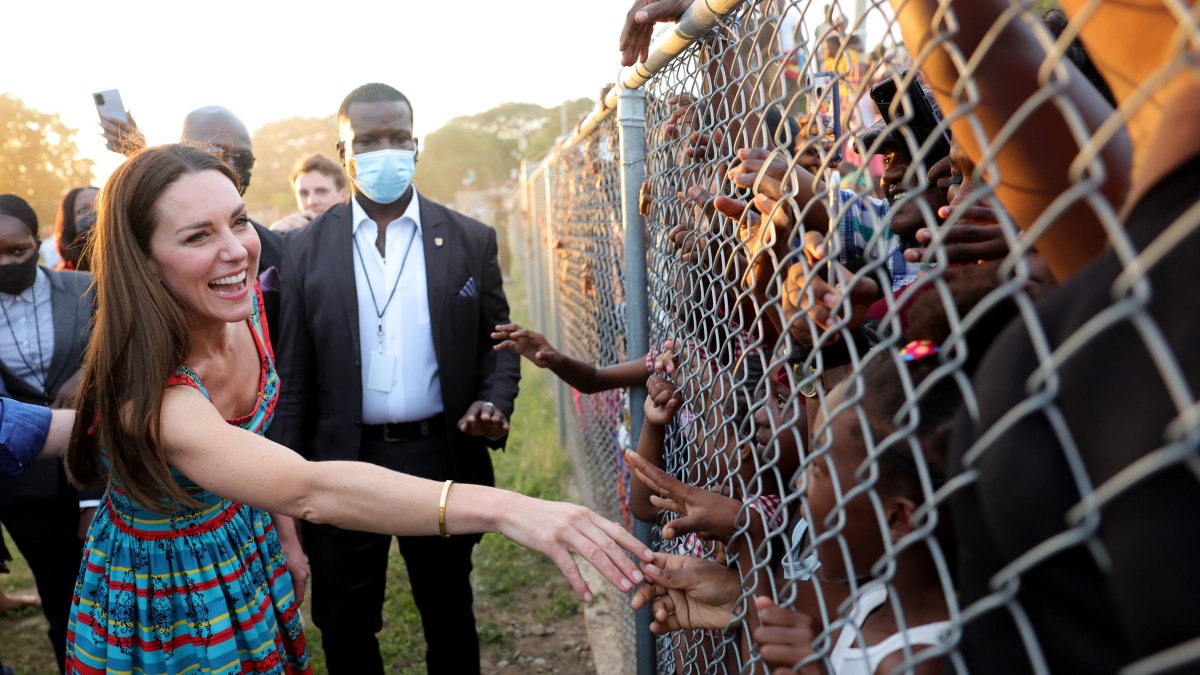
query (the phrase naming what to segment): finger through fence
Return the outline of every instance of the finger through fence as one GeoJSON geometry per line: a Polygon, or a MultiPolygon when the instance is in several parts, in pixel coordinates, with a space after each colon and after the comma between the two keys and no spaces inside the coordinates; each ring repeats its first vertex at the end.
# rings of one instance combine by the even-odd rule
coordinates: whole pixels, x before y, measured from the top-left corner
{"type": "Polygon", "coordinates": [[[591,505],[612,518],[654,520],[660,556],[634,603],[653,607],[658,672],[1008,673],[1173,672],[1200,668],[1200,594],[1193,569],[1200,538],[1200,428],[1197,287],[1190,273],[1200,255],[1200,125],[1200,34],[1196,7],[1177,0],[1022,2],[1003,0],[910,0],[814,3],[806,0],[762,0],[736,4],[680,52],[667,27],[653,71],[628,69],[630,83],[645,92],[645,183],[623,184],[617,118],[602,107],[523,182],[526,223],[536,225],[528,262],[544,282],[533,301],[552,304],[563,354],[646,382],[645,422],[631,425],[628,390],[567,391],[568,443],[591,505]],[[621,213],[630,194],[640,195],[646,244],[649,344],[629,343],[624,244],[644,230],[621,213]]]}

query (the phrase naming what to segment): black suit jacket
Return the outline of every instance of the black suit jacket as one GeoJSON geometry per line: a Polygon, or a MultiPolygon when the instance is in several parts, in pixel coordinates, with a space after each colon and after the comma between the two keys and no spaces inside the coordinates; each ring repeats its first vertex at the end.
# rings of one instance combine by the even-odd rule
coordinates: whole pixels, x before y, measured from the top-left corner
{"type": "MultiPolygon", "coordinates": [[[[283,238],[281,234],[271,231],[266,227],[252,220],[252,224],[259,236],[260,242],[260,253],[258,273],[261,274],[271,267],[275,267],[277,272],[281,272],[283,251],[283,238]]],[[[265,313],[268,333],[273,347],[276,343],[274,330],[279,319],[280,302],[278,290],[263,288],[263,313],[265,313]]]]}
{"type": "MultiPolygon", "coordinates": [[[[284,237],[284,270],[281,280],[281,322],[275,339],[279,347],[280,396],[268,436],[313,460],[357,460],[361,447],[362,375],[358,305],[353,253],[351,205],[340,203],[306,226],[284,237]]],[[[494,479],[487,446],[502,447],[505,439],[493,443],[459,432],[456,423],[475,400],[490,401],[509,417],[512,413],[520,374],[519,356],[510,351],[494,352],[490,334],[496,324],[508,322],[508,308],[498,264],[496,230],[422,197],[419,201],[432,332],[443,399],[454,480],[491,485],[494,479]],[[457,293],[473,277],[478,292],[466,298],[457,293]]]]}
{"type": "MultiPolygon", "coordinates": [[[[90,333],[90,323],[94,308],[94,298],[91,287],[91,275],[84,272],[51,270],[43,268],[50,280],[54,331],[54,348],[47,376],[46,391],[40,391],[16,376],[0,362],[0,374],[10,397],[26,403],[47,406],[53,401],[62,387],[82,366],[83,355],[90,333]]],[[[36,462],[20,475],[0,479],[0,506],[9,506],[55,499],[62,491],[71,489],[63,478],[61,461],[36,462]]]]}

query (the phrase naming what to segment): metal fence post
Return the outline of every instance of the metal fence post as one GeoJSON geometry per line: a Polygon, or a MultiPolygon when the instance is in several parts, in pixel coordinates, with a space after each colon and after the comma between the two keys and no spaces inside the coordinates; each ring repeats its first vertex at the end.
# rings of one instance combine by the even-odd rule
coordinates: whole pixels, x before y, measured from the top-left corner
{"type": "MultiPolygon", "coordinates": [[[[622,209],[625,240],[625,286],[627,329],[626,354],[638,355],[649,346],[649,326],[645,224],[639,210],[639,195],[645,175],[645,96],[642,89],[620,89],[617,110],[620,131],[622,209]]],[[[649,629],[652,615],[648,606],[637,612],[635,620],[637,667],[638,675],[653,675],[657,669],[655,641],[649,629]]],[[[629,388],[631,433],[635,443],[640,434],[643,421],[646,391],[644,386],[629,388]]],[[[635,519],[635,536],[648,545],[652,544],[652,525],[635,519]]]]}
{"type": "MultiPolygon", "coordinates": [[[[554,243],[559,237],[555,211],[555,192],[556,168],[552,161],[557,157],[556,153],[546,157],[547,167],[545,174],[546,204],[546,219],[550,238],[548,249],[548,260],[547,271],[550,287],[551,317],[552,331],[550,326],[542,326],[544,333],[553,336],[553,342],[560,350],[563,345],[563,334],[561,322],[559,297],[560,293],[557,270],[558,258],[554,243]]],[[[555,378],[555,393],[559,446],[565,446],[567,441],[566,432],[566,403],[568,387],[560,378],[555,378]]]]}

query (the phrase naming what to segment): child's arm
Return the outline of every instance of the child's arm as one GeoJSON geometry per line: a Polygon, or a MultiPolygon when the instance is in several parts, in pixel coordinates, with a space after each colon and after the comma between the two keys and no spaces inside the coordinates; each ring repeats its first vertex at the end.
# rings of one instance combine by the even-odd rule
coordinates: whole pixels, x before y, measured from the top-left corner
{"type": "MultiPolygon", "coordinates": [[[[661,471],[665,438],[665,427],[673,419],[681,401],[673,384],[655,374],[646,380],[647,396],[645,404],[645,416],[638,442],[636,455],[626,452],[627,461],[634,458],[661,471]]],[[[652,501],[653,494],[649,486],[640,481],[631,481],[630,504],[631,511],[635,517],[643,521],[653,523],[657,519],[658,509],[652,501]]]]}
{"type": "MultiPolygon", "coordinates": [[[[635,482],[647,495],[647,500],[656,508],[677,513],[681,516],[663,526],[663,538],[669,539],[693,533],[706,540],[726,543],[737,529],[737,517],[741,505],[739,501],[711,491],[686,484],[667,474],[649,458],[642,454],[640,443],[638,456],[627,452],[626,460],[640,480],[635,482]]],[[[646,434],[643,426],[643,439],[646,434]]]]}
{"type": "Polygon", "coordinates": [[[548,368],[567,384],[584,394],[591,394],[612,389],[623,388],[642,384],[649,373],[642,357],[621,364],[599,368],[560,353],[539,333],[525,329],[516,324],[497,325],[491,337],[502,342],[492,348],[496,350],[508,349],[516,352],[541,368],[548,368]]]}

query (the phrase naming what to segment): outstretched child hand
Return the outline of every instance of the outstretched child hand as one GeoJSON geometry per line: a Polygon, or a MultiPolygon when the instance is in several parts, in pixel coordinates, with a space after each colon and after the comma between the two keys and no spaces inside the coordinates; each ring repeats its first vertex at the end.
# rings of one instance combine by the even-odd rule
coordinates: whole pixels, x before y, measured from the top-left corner
{"type": "Polygon", "coordinates": [[[495,331],[491,333],[491,338],[501,342],[492,348],[497,351],[507,349],[516,352],[530,361],[540,368],[552,368],[562,362],[562,357],[542,334],[523,328],[517,324],[505,324],[495,326],[495,331]]]}
{"type": "Polygon", "coordinates": [[[790,675],[796,672],[812,675],[820,675],[822,671],[818,663],[809,663],[797,671],[796,664],[814,656],[812,642],[815,634],[813,619],[806,614],[777,606],[772,600],[764,596],[760,596],[755,599],[761,625],[753,630],[752,637],[764,661],[771,670],[772,675],[790,675]]]}
{"type": "Polygon", "coordinates": [[[683,629],[724,628],[733,617],[733,606],[741,593],[740,580],[736,571],[718,563],[696,557],[661,553],[655,553],[655,562],[641,565],[647,581],[634,593],[630,606],[634,611],[650,604],[655,618],[650,625],[651,632],[660,634],[683,629]]]}
{"type": "Polygon", "coordinates": [[[676,479],[632,452],[626,451],[626,460],[637,476],[654,494],[650,496],[651,503],[658,508],[680,514],[680,517],[669,522],[661,528],[664,539],[670,539],[693,533],[706,540],[727,543],[737,530],[739,513],[742,507],[742,502],[712,491],[692,486],[676,479]]]}

